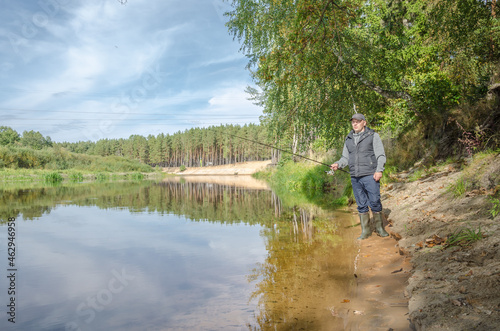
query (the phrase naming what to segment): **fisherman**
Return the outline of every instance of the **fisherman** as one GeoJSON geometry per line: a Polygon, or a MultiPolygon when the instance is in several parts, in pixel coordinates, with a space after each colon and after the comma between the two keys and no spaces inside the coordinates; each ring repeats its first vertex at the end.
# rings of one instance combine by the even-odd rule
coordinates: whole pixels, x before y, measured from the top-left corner
{"type": "Polygon", "coordinates": [[[373,216],[374,227],[379,236],[385,237],[389,235],[385,230],[383,224],[382,206],[380,195],[380,183],[386,160],[384,148],[379,134],[367,126],[366,118],[363,114],[357,113],[352,116],[350,120],[353,128],[346,137],[341,158],[329,167],[334,171],[349,166],[353,191],[357,205],[362,231],[361,236],[357,239],[367,239],[372,233],[369,210],[371,209],[373,216]]]}

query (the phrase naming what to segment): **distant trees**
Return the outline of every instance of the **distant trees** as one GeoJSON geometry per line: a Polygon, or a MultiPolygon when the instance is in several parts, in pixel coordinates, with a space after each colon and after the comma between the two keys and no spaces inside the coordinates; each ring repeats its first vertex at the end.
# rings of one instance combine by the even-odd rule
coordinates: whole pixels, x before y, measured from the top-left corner
{"type": "Polygon", "coordinates": [[[238,162],[264,160],[271,159],[272,150],[259,144],[253,143],[249,140],[265,143],[268,136],[266,128],[261,125],[250,124],[245,126],[231,125],[214,126],[207,128],[194,128],[172,134],[161,133],[156,136],[150,135],[146,137],[139,135],[132,135],[127,139],[102,139],[95,142],[89,141],[53,143],[50,137],[44,137],[39,131],[24,131],[22,136],[10,127],[0,126],[0,146],[9,146],[26,147],[36,150],[40,150],[50,147],[61,147],[73,153],[102,156],[116,156],[138,161],[153,166],[178,167],[182,165],[192,167],[211,165],[220,165],[238,162]]]}
{"type": "Polygon", "coordinates": [[[16,131],[9,127],[5,126],[0,126],[0,146],[14,145],[27,147],[38,150],[48,147],[52,147],[53,144],[50,136],[44,137],[40,132],[31,130],[23,132],[22,136],[16,131]]]}
{"type": "Polygon", "coordinates": [[[138,135],[132,135],[127,139],[103,139],[96,142],[59,143],[58,145],[76,153],[105,156],[115,155],[120,156],[154,166],[177,167],[182,165],[191,167],[204,166],[208,164],[217,165],[228,164],[236,162],[253,161],[270,159],[272,154],[271,149],[244,139],[264,142],[267,137],[267,132],[264,126],[260,125],[249,124],[244,126],[232,125],[222,126],[214,126],[207,128],[194,128],[178,132],[171,135],[162,133],[156,136],[152,135],[146,137],[138,135]]]}
{"type": "Polygon", "coordinates": [[[9,127],[4,126],[0,126],[0,145],[8,145],[13,144],[19,141],[20,140],[20,136],[16,131],[9,127]]]}

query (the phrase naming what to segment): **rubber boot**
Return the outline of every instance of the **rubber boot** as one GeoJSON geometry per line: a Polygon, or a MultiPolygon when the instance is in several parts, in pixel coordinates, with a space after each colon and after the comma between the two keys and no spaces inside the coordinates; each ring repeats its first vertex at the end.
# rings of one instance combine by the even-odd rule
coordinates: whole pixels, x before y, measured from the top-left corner
{"type": "Polygon", "coordinates": [[[384,237],[390,236],[389,235],[385,230],[383,224],[383,217],[382,212],[375,212],[374,214],[373,212],[373,217],[375,228],[375,230],[379,236],[384,237]]]}
{"type": "Polygon", "coordinates": [[[360,240],[366,239],[371,236],[372,232],[370,225],[370,217],[369,213],[360,213],[359,215],[362,231],[361,235],[356,239],[362,239],[360,240]]]}

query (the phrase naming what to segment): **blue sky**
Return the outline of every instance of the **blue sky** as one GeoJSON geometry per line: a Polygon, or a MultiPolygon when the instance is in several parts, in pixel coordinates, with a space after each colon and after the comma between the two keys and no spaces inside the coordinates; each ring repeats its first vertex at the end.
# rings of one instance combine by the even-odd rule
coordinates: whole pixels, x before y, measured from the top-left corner
{"type": "Polygon", "coordinates": [[[246,66],[248,61],[240,50],[240,45],[227,30],[223,13],[230,9],[229,3],[218,0],[128,0],[124,6],[117,0],[32,0],[24,1],[0,0],[0,126],[10,126],[21,134],[25,130],[35,130],[57,142],[94,141],[106,138],[127,138],[133,134],[144,135],[166,133],[171,134],[194,127],[206,127],[212,125],[258,123],[263,109],[252,104],[244,90],[253,84],[246,66]]]}

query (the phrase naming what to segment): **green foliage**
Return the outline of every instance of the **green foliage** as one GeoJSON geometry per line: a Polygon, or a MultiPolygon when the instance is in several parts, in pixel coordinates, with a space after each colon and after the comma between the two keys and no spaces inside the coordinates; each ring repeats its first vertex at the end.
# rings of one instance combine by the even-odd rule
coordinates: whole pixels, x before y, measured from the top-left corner
{"type": "Polygon", "coordinates": [[[324,189],[326,180],[325,171],[325,166],[316,166],[307,171],[301,181],[301,190],[310,200],[314,200],[318,198],[323,196],[324,189]]]}
{"type": "Polygon", "coordinates": [[[30,131],[24,131],[22,136],[20,140],[20,142],[23,146],[31,148],[37,150],[48,147],[52,147],[52,142],[50,138],[51,137],[44,137],[40,132],[36,132],[32,130],[30,131]]]}
{"type": "Polygon", "coordinates": [[[334,208],[347,205],[353,198],[352,189],[349,176],[339,172],[332,176],[325,173],[326,166],[314,166],[310,164],[299,162],[288,161],[274,171],[267,174],[269,181],[273,189],[283,200],[293,204],[308,203],[314,203],[322,206],[326,208],[334,208]],[[336,188],[333,191],[329,188],[336,188]]]}
{"type": "Polygon", "coordinates": [[[24,147],[4,146],[0,146],[0,159],[3,163],[3,167],[11,169],[37,169],[60,170],[72,169],[83,171],[131,172],[137,171],[142,172],[151,172],[154,170],[149,166],[138,162],[115,156],[103,157],[77,154],[69,152],[62,148],[47,148],[40,150],[36,150],[24,147]]]}
{"type": "Polygon", "coordinates": [[[180,171],[182,172],[186,170],[187,169],[185,165],[181,165],[180,167],[180,171]]]}
{"type": "Polygon", "coordinates": [[[383,173],[383,175],[380,181],[380,182],[382,185],[386,185],[394,181],[393,176],[394,174],[398,172],[398,168],[395,166],[387,165],[386,163],[385,169],[383,173]]]}
{"type": "Polygon", "coordinates": [[[49,183],[58,183],[63,181],[63,177],[58,173],[57,172],[54,172],[46,174],[43,177],[44,182],[49,183]]]}
{"type": "Polygon", "coordinates": [[[483,234],[479,225],[478,229],[473,229],[472,227],[468,227],[460,228],[456,230],[451,234],[447,238],[446,242],[444,246],[446,248],[454,247],[458,246],[463,247],[468,247],[477,241],[483,239],[483,234]]]}
{"type": "Polygon", "coordinates": [[[500,199],[493,197],[489,197],[489,201],[492,205],[491,210],[490,208],[489,212],[493,219],[500,213],[500,199]]]}
{"type": "Polygon", "coordinates": [[[68,177],[71,182],[82,182],[84,179],[83,174],[80,172],[71,172],[68,177]]]}
{"type": "Polygon", "coordinates": [[[462,175],[453,183],[448,186],[447,190],[452,193],[454,197],[459,198],[464,196],[468,192],[475,190],[479,190],[484,192],[491,190],[496,191],[500,184],[500,175],[496,169],[496,164],[499,154],[492,150],[476,153],[470,160],[468,164],[462,169],[462,175]]]}
{"type": "Polygon", "coordinates": [[[4,146],[6,145],[10,145],[14,144],[20,140],[20,135],[16,131],[9,127],[4,126],[0,126],[0,145],[4,146]]]}
{"type": "Polygon", "coordinates": [[[95,180],[98,182],[104,182],[109,180],[109,176],[107,174],[103,173],[98,173],[96,174],[95,175],[95,180]]]}
{"type": "Polygon", "coordinates": [[[425,176],[426,172],[426,171],[422,169],[418,169],[414,171],[413,171],[408,178],[409,183],[410,182],[413,182],[418,180],[425,176]]]}
{"type": "Polygon", "coordinates": [[[462,175],[456,182],[449,185],[448,187],[448,191],[452,193],[455,198],[459,198],[464,196],[467,191],[470,190],[471,186],[470,182],[465,178],[462,175]]]}
{"type": "Polygon", "coordinates": [[[263,92],[258,93],[256,89],[249,90],[252,98],[264,107],[263,123],[269,126],[270,134],[281,139],[293,138],[306,145],[319,136],[332,146],[344,137],[348,128],[345,124],[354,110],[364,112],[375,126],[382,126],[398,136],[415,127],[422,131],[419,141],[443,134],[443,128],[451,119],[451,112],[463,105],[473,104],[485,96],[499,58],[500,23],[493,14],[491,1],[418,1],[384,0],[364,1],[352,0],[337,2],[328,0],[268,1],[235,0],[229,13],[228,30],[242,43],[242,49],[248,57],[253,79],[263,92]]]}
{"type": "Polygon", "coordinates": [[[413,99],[413,106],[417,107],[424,116],[433,120],[441,120],[440,119],[445,111],[459,104],[460,98],[460,92],[459,87],[452,82],[450,78],[446,76],[443,72],[436,71],[415,74],[414,84],[410,89],[413,99]]]}
{"type": "Polygon", "coordinates": [[[137,173],[132,173],[128,175],[128,178],[135,181],[142,181],[144,179],[144,175],[142,173],[136,172],[137,173]]]}

